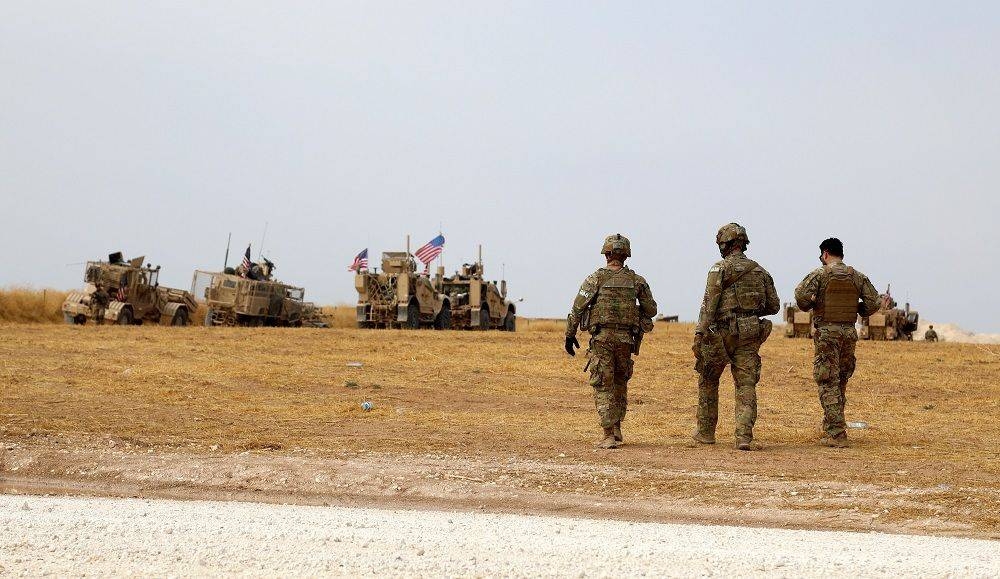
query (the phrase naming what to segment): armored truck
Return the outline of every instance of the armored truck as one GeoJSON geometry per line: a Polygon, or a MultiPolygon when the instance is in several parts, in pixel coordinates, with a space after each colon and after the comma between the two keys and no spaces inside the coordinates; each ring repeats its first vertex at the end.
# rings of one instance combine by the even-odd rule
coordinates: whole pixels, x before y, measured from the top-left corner
{"type": "Polygon", "coordinates": [[[407,251],[401,252],[383,252],[381,260],[381,271],[359,270],[355,276],[355,288],[359,296],[356,308],[357,325],[361,328],[397,328],[418,329],[422,327],[430,327],[441,330],[451,328],[451,300],[439,291],[428,275],[417,272],[415,257],[407,251]]]}
{"type": "Polygon", "coordinates": [[[109,255],[108,261],[87,261],[84,279],[85,285],[83,290],[70,292],[63,304],[62,309],[66,322],[72,324],[85,324],[89,319],[99,323],[108,322],[123,325],[150,323],[183,326],[188,324],[197,307],[194,296],[187,291],[160,286],[158,280],[160,266],[143,265],[145,255],[126,261],[121,251],[109,255]],[[94,297],[99,283],[110,297],[108,305],[102,309],[94,297]],[[103,309],[103,315],[101,320],[94,319],[103,309]]]}
{"type": "Polygon", "coordinates": [[[313,317],[316,310],[315,305],[304,301],[305,290],[273,279],[274,264],[267,260],[260,264],[252,263],[249,267],[227,268],[222,272],[196,270],[193,277],[191,293],[204,300],[205,310],[204,326],[287,326],[298,327],[304,325],[314,326],[313,317]]]}
{"type": "Polygon", "coordinates": [[[812,317],[812,312],[801,311],[795,304],[787,303],[784,306],[785,336],[789,338],[810,338],[813,332],[812,317]]]}
{"type": "Polygon", "coordinates": [[[464,264],[460,270],[450,277],[444,279],[441,267],[438,272],[439,285],[443,294],[447,295],[451,305],[451,328],[456,329],[489,330],[514,331],[516,324],[516,307],[507,297],[507,281],[502,279],[498,287],[497,282],[484,280],[483,265],[481,259],[473,264],[464,264]]]}
{"type": "Polygon", "coordinates": [[[881,308],[875,313],[862,319],[861,329],[859,335],[861,339],[880,341],[890,341],[899,340],[912,341],[919,322],[919,312],[911,310],[909,302],[901,309],[891,295],[889,287],[881,296],[881,308]]]}

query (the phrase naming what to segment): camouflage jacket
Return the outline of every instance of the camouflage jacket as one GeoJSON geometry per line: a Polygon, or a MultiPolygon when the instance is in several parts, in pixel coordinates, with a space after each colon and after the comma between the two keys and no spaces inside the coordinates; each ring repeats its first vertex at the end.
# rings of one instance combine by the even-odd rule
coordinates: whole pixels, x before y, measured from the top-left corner
{"type": "MultiPolygon", "coordinates": [[[[567,319],[567,326],[566,335],[575,336],[580,325],[584,312],[596,301],[597,295],[604,283],[613,276],[622,274],[629,275],[633,278],[638,305],[637,308],[641,326],[651,327],[651,319],[656,315],[657,307],[648,284],[644,278],[627,267],[624,267],[620,270],[612,270],[608,268],[601,268],[586,278],[576,296],[567,319]]],[[[589,327],[581,329],[589,331],[589,327]]]]}
{"type": "Polygon", "coordinates": [[[707,280],[696,333],[704,335],[713,324],[742,315],[766,316],[778,313],[781,306],[772,277],[762,266],[756,265],[741,252],[735,252],[716,263],[710,268],[707,280]]]}
{"type": "Polygon", "coordinates": [[[97,289],[91,296],[91,300],[93,304],[102,307],[107,307],[110,303],[110,296],[107,291],[102,289],[97,289]]]}
{"type": "MultiPolygon", "coordinates": [[[[848,268],[843,262],[836,262],[828,266],[819,267],[808,274],[795,289],[795,297],[798,307],[804,311],[814,310],[813,319],[814,325],[819,325],[823,323],[822,314],[824,307],[823,301],[830,278],[830,272],[827,268],[848,268]]],[[[860,316],[868,316],[878,311],[881,305],[881,300],[877,291],[866,275],[849,267],[853,284],[858,288],[860,300],[859,311],[860,316]]]]}

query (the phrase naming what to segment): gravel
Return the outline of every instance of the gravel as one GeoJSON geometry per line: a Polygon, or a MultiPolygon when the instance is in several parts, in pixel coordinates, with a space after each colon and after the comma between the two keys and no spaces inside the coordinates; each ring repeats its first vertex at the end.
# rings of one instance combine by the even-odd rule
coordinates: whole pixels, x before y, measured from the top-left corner
{"type": "Polygon", "coordinates": [[[0,495],[0,575],[272,575],[423,575],[432,576],[509,575],[609,576],[626,575],[676,576],[709,575],[830,576],[1000,576],[1000,542],[954,538],[577,519],[542,516],[277,505],[252,503],[0,495]]]}

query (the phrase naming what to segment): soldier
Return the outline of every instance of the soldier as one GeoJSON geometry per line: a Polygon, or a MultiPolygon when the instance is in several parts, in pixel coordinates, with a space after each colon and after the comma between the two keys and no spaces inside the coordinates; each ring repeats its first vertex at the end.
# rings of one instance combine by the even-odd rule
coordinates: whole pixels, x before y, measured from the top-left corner
{"type": "Polygon", "coordinates": [[[825,434],[819,442],[826,446],[843,448],[848,446],[844,410],[846,402],[846,386],[854,371],[856,363],[855,348],[858,337],[855,326],[858,315],[867,316],[876,313],[882,302],[877,291],[865,275],[843,263],[843,244],[838,238],[828,238],[820,244],[820,260],[823,265],[806,276],[796,288],[795,296],[798,306],[805,311],[813,310],[815,356],[813,374],[819,388],[819,399],[824,412],[823,427],[825,434]]]}
{"type": "Polygon", "coordinates": [[[93,315],[97,324],[103,324],[107,306],[110,304],[110,296],[104,288],[102,283],[98,282],[96,285],[96,289],[91,296],[90,302],[93,315]]]}
{"type": "Polygon", "coordinates": [[[760,379],[761,363],[759,349],[771,332],[772,322],[760,317],[779,313],[780,303],[772,277],[764,268],[744,255],[749,242],[746,230],[738,224],[730,223],[719,229],[716,241],[723,259],[710,268],[693,346],[699,378],[699,401],[697,415],[697,429],[692,437],[697,443],[714,444],[718,415],[718,395],[719,379],[727,364],[731,365],[735,386],[735,427],[736,449],[753,450],[753,429],[757,414],[756,385],[760,379]]]}
{"type": "Polygon", "coordinates": [[[928,342],[938,342],[938,335],[934,329],[933,325],[930,325],[928,330],[926,331],[924,336],[924,340],[928,342]]]}
{"type": "Polygon", "coordinates": [[[619,447],[623,442],[621,423],[626,413],[627,401],[627,384],[633,373],[632,353],[638,354],[643,333],[653,330],[652,318],[656,313],[657,307],[646,280],[623,264],[631,256],[629,239],[619,234],[606,237],[602,250],[608,264],[586,278],[575,299],[567,321],[565,349],[571,356],[575,356],[574,347],[581,348],[576,336],[578,327],[590,332],[587,367],[591,374],[590,383],[594,390],[595,403],[603,433],[602,438],[594,446],[607,449],[619,447]]]}

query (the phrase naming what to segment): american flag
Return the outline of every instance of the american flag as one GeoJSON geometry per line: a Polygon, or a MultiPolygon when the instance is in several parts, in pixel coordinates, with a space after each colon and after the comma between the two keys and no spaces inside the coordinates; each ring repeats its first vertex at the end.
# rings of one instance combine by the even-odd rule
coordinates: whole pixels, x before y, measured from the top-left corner
{"type": "Polygon", "coordinates": [[[366,248],[355,257],[353,263],[349,266],[348,271],[358,271],[368,269],[368,249],[366,248]]]}
{"type": "Polygon", "coordinates": [[[250,270],[252,266],[251,255],[251,247],[248,243],[248,246],[245,252],[242,263],[243,271],[243,277],[246,277],[250,270]]]}
{"type": "Polygon", "coordinates": [[[439,235],[420,248],[416,250],[415,255],[418,258],[424,263],[426,267],[425,271],[429,271],[430,263],[442,253],[445,240],[444,235],[439,235]]]}
{"type": "Polygon", "coordinates": [[[122,302],[126,302],[127,292],[127,284],[123,284],[118,287],[116,297],[117,301],[122,302]]]}

